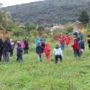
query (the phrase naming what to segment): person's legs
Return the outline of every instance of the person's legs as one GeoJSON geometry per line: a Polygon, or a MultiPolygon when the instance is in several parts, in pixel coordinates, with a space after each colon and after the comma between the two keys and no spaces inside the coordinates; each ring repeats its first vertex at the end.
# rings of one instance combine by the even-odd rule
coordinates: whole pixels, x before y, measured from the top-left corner
{"type": "Polygon", "coordinates": [[[18,61],[21,62],[23,60],[22,55],[18,55],[18,61]]]}
{"type": "Polygon", "coordinates": [[[78,51],[74,50],[74,56],[77,57],[77,52],[78,51]]]}
{"type": "Polygon", "coordinates": [[[6,62],[9,62],[9,52],[6,52],[5,59],[6,62]]]}
{"type": "Polygon", "coordinates": [[[80,50],[78,48],[77,52],[77,56],[81,57],[80,56],[80,50]]]}
{"type": "Polygon", "coordinates": [[[13,48],[10,52],[10,56],[13,56],[13,48]]]}
{"type": "Polygon", "coordinates": [[[20,55],[20,61],[23,61],[22,55],[20,55]]]}
{"type": "Polygon", "coordinates": [[[55,64],[59,63],[58,62],[58,56],[56,54],[55,59],[55,64]]]}
{"type": "Polygon", "coordinates": [[[49,63],[50,60],[50,55],[46,55],[46,58],[49,63]]]}
{"type": "Polygon", "coordinates": [[[62,62],[62,56],[61,55],[57,56],[60,58],[60,62],[62,62]]]}
{"type": "Polygon", "coordinates": [[[61,43],[61,49],[64,50],[64,43],[61,43]]]}
{"type": "Polygon", "coordinates": [[[0,61],[1,63],[2,56],[2,52],[0,52],[0,61]]]}
{"type": "Polygon", "coordinates": [[[39,59],[42,63],[42,56],[43,55],[39,54],[39,59]]]}

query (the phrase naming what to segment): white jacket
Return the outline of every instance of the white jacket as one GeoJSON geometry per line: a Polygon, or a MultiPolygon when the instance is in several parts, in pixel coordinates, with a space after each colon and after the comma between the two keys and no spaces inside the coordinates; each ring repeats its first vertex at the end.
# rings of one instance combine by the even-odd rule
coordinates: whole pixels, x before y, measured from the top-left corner
{"type": "Polygon", "coordinates": [[[61,48],[56,49],[55,47],[53,51],[54,55],[59,55],[63,56],[61,48]]]}

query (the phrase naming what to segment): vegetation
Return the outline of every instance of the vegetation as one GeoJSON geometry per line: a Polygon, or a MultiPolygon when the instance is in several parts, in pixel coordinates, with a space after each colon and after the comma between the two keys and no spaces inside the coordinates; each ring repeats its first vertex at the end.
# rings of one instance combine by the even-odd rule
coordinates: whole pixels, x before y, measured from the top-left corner
{"type": "Polygon", "coordinates": [[[36,2],[28,4],[18,5],[10,7],[3,8],[4,10],[9,11],[10,11],[14,19],[14,20],[19,21],[22,23],[22,22],[24,23],[35,22],[39,24],[44,24],[48,23],[49,24],[56,23],[60,23],[64,24],[62,23],[66,24],[68,22],[72,22],[77,20],[75,19],[78,19],[80,12],[83,10],[87,11],[87,12],[90,16],[90,0],[46,0],[44,1],[36,2]]]}
{"type": "Polygon", "coordinates": [[[86,11],[82,11],[80,15],[78,20],[84,24],[87,25],[89,22],[89,18],[90,20],[88,13],[86,11]]]}
{"type": "Polygon", "coordinates": [[[11,14],[10,13],[3,10],[0,10],[0,28],[4,29],[2,28],[8,29],[9,26],[13,23],[11,14]]]}

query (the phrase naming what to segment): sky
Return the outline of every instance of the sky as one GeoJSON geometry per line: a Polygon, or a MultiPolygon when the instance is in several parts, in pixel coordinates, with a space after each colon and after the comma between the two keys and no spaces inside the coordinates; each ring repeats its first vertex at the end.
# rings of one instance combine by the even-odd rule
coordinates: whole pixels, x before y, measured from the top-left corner
{"type": "Polygon", "coordinates": [[[2,3],[4,7],[15,5],[20,4],[28,3],[38,1],[43,1],[41,0],[0,0],[0,3],[2,3]]]}

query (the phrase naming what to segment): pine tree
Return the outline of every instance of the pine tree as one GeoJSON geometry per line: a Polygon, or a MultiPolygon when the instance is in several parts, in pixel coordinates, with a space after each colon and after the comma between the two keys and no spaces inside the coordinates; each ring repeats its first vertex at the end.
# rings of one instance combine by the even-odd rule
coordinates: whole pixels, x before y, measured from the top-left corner
{"type": "Polygon", "coordinates": [[[89,23],[89,16],[87,12],[86,11],[82,11],[80,14],[79,19],[78,20],[84,24],[87,25],[85,24],[89,23]]]}

